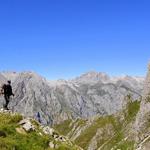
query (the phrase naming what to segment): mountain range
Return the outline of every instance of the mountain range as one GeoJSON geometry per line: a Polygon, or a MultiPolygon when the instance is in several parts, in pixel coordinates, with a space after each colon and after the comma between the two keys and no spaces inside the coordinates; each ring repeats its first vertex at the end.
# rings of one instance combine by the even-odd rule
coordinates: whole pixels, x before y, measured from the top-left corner
{"type": "MultiPolygon", "coordinates": [[[[91,72],[86,73],[76,78],[69,80],[59,80],[51,81],[31,71],[18,73],[16,72],[0,72],[0,83],[1,85],[8,80],[12,80],[12,86],[15,97],[11,99],[10,103],[9,108],[16,112],[16,111],[26,116],[34,117],[39,111],[41,118],[43,124],[57,124],[69,119],[84,118],[84,119],[95,116],[104,116],[114,114],[120,110],[125,106],[127,102],[124,96],[131,95],[133,99],[133,101],[141,98],[143,90],[144,81],[144,77],[123,76],[117,77],[111,77],[105,73],[91,72]]],[[[0,100],[0,107],[3,107],[4,99],[1,95],[0,100]]]]}
{"type": "Polygon", "coordinates": [[[140,97],[136,100],[130,95],[125,96],[124,101],[127,103],[121,108],[123,109],[119,110],[115,113],[103,116],[98,115],[96,116],[90,117],[86,119],[80,118],[73,120],[74,119],[67,120],[59,124],[55,125],[54,126],[57,131],[73,140],[76,144],[80,146],[85,150],[149,150],[150,148],[150,63],[148,66],[148,71],[143,86],[142,97],[140,97]]]}

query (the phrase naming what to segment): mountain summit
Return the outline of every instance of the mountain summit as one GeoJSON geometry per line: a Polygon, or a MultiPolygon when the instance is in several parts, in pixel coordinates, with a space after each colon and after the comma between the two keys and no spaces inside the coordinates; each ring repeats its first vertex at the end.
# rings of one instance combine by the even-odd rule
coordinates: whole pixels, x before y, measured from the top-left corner
{"type": "Polygon", "coordinates": [[[92,82],[104,82],[104,83],[110,80],[110,78],[107,74],[103,73],[100,72],[100,73],[93,71],[89,72],[88,72],[84,74],[79,77],[75,78],[75,80],[73,81],[80,82],[86,82],[84,83],[89,82],[87,83],[92,82]]]}

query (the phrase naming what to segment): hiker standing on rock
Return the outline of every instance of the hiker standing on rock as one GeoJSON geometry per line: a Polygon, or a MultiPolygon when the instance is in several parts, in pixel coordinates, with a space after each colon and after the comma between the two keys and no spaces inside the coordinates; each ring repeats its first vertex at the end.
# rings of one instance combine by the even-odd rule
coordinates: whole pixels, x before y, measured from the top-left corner
{"type": "Polygon", "coordinates": [[[9,110],[8,107],[9,102],[10,100],[10,96],[14,96],[13,92],[12,91],[11,81],[10,80],[6,82],[8,83],[6,85],[5,83],[2,87],[2,93],[4,96],[5,102],[4,109],[9,110]]]}

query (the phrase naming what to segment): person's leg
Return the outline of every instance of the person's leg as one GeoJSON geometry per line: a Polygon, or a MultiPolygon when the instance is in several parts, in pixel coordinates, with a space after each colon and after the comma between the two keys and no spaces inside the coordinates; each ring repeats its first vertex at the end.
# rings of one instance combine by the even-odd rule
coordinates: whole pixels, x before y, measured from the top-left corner
{"type": "Polygon", "coordinates": [[[4,105],[4,109],[6,109],[6,105],[7,97],[8,96],[4,95],[5,102],[4,105]]]}
{"type": "Polygon", "coordinates": [[[4,95],[5,101],[5,103],[4,108],[8,110],[9,98],[9,96],[8,95],[4,95]]]}

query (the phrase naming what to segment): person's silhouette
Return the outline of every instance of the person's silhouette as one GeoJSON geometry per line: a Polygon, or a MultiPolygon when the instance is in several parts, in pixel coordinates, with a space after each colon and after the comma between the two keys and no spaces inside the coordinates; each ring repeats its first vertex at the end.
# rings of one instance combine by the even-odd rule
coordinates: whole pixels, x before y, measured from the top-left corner
{"type": "Polygon", "coordinates": [[[6,82],[8,83],[6,84],[4,84],[2,88],[3,90],[4,97],[5,101],[4,109],[8,110],[8,105],[10,100],[10,96],[13,95],[14,96],[13,92],[12,91],[11,81],[10,80],[6,82]]]}

